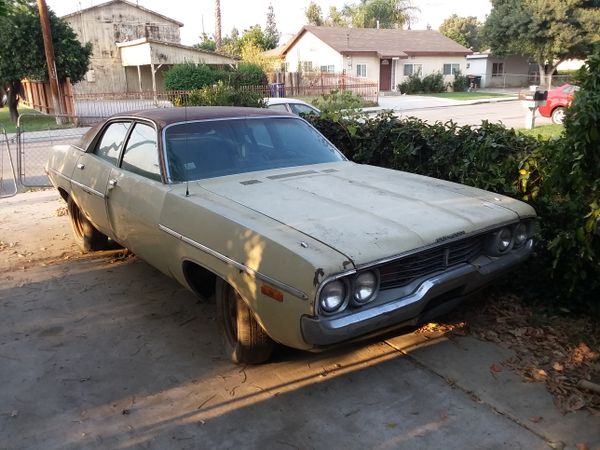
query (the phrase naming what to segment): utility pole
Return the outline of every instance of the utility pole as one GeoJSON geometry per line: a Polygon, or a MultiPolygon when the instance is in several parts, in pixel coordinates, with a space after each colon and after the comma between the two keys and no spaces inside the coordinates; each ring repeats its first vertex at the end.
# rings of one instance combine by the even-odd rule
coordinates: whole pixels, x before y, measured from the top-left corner
{"type": "MultiPolygon", "coordinates": [[[[37,0],[38,7],[45,50],[45,53],[48,70],[48,75],[54,110],[54,113],[58,115],[62,114],[62,100],[59,87],[56,68],[54,51],[48,12],[45,0],[37,0]]],[[[57,117],[57,123],[59,124],[63,122],[61,117],[57,117]]]]}

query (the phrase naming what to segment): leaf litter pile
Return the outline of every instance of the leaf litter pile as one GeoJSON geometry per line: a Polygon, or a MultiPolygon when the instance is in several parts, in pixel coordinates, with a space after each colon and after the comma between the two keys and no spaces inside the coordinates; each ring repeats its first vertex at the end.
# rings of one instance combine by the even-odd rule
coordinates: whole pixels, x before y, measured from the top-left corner
{"type": "Polygon", "coordinates": [[[518,297],[505,294],[495,294],[486,299],[476,298],[451,314],[443,324],[426,324],[423,331],[435,325],[436,330],[456,335],[469,334],[477,338],[497,343],[514,351],[515,356],[503,362],[504,366],[511,368],[521,375],[524,380],[530,382],[544,382],[549,392],[553,395],[556,406],[564,413],[583,409],[587,409],[596,415],[600,415],[600,329],[600,325],[590,317],[574,317],[567,315],[553,315],[542,312],[539,308],[524,304],[518,297]]]}

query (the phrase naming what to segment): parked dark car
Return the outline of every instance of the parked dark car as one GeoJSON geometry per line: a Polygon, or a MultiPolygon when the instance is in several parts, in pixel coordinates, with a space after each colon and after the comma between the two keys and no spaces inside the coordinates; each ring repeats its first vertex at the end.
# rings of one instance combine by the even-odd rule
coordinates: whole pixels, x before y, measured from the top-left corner
{"type": "Polygon", "coordinates": [[[558,124],[563,123],[566,108],[570,106],[574,96],[574,93],[579,90],[579,87],[571,84],[566,84],[548,91],[548,94],[546,104],[542,106],[538,109],[542,116],[552,118],[553,123],[558,124]]]}

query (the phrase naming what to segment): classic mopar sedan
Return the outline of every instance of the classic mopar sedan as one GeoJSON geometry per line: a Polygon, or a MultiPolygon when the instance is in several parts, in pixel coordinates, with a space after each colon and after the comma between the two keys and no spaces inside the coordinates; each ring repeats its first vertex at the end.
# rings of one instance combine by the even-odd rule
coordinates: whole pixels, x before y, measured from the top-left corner
{"type": "Polygon", "coordinates": [[[80,146],[56,146],[47,164],[49,177],[67,203],[74,235],[84,252],[103,248],[110,239],[130,249],[140,257],[206,299],[215,294],[219,322],[229,354],[238,363],[260,363],[269,358],[274,342],[309,351],[398,327],[420,323],[449,310],[465,296],[525,260],[532,251],[532,230],[536,212],[527,204],[486,191],[413,174],[352,163],[306,121],[291,114],[248,108],[169,108],[114,116],[93,128],[84,137],[80,146]]]}

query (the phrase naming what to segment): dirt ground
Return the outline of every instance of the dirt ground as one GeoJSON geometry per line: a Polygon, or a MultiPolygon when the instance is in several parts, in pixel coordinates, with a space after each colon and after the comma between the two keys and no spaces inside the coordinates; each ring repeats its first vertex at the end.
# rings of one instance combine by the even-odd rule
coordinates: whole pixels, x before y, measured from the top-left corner
{"type": "Polygon", "coordinates": [[[64,206],[54,191],[40,191],[0,201],[0,449],[119,448],[351,448],[543,449],[550,443],[556,448],[573,448],[582,441],[592,449],[600,445],[598,418],[579,415],[561,416],[541,390],[533,391],[506,370],[490,373],[489,366],[506,355],[492,344],[465,341],[458,347],[437,333],[409,333],[313,354],[278,348],[272,362],[261,366],[241,367],[233,365],[223,354],[213,304],[201,303],[198,298],[142,261],[120,250],[82,255],[73,242],[64,206]],[[506,393],[521,389],[516,402],[506,406],[506,393]],[[539,398],[534,402],[522,401],[532,391],[539,398]],[[535,423],[527,417],[544,417],[535,423]]]}

